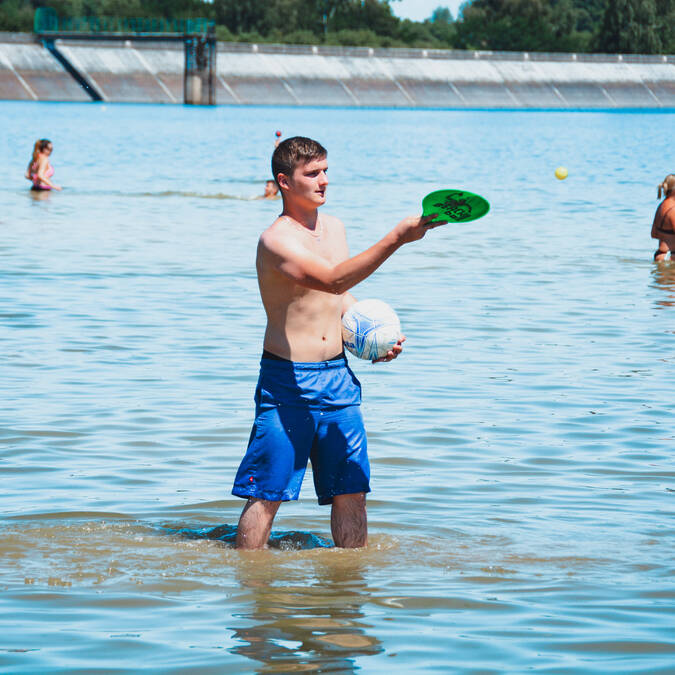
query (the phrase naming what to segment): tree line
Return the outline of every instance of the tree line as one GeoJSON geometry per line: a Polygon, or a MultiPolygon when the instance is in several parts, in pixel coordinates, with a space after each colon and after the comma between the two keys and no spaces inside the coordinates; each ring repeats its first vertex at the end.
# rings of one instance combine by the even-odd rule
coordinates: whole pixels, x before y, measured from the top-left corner
{"type": "Polygon", "coordinates": [[[215,20],[217,39],[225,41],[264,42],[328,45],[516,51],[634,53],[673,53],[675,49],[675,0],[466,0],[457,18],[441,5],[426,20],[418,22],[396,17],[388,0],[50,0],[1,0],[0,5],[0,31],[32,31],[34,10],[41,6],[51,6],[61,16],[111,16],[165,18],[202,17],[215,20]]]}

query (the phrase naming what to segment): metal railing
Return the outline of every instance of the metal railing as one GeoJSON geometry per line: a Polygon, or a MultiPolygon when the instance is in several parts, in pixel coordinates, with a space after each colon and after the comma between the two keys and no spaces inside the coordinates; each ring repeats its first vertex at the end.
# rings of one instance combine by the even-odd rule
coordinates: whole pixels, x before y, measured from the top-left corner
{"type": "Polygon", "coordinates": [[[439,60],[521,61],[556,62],[617,63],[617,62],[650,64],[675,63],[675,55],[649,54],[568,53],[487,51],[446,49],[360,47],[328,45],[308,45],[268,43],[218,42],[218,50],[222,52],[249,52],[267,54],[293,54],[327,56],[394,58],[425,58],[439,60]]]}
{"type": "Polygon", "coordinates": [[[35,10],[34,21],[34,32],[39,35],[60,34],[143,35],[185,35],[212,34],[215,28],[215,22],[204,18],[173,19],[128,17],[59,17],[54,9],[46,7],[41,7],[35,10]]]}

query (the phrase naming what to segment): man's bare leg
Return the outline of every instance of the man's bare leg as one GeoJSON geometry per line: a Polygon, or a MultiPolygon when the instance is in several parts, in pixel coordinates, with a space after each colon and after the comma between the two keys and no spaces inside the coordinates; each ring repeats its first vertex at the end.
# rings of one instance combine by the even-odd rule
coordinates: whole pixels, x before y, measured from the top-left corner
{"type": "Polygon", "coordinates": [[[281,501],[270,501],[254,498],[249,498],[243,510],[239,520],[236,541],[236,548],[249,549],[261,549],[266,547],[270,534],[273,521],[281,501]]]}
{"type": "Polygon", "coordinates": [[[333,497],[331,516],[331,530],[336,547],[351,548],[363,547],[367,545],[367,524],[366,501],[365,493],[352,493],[333,497]]]}

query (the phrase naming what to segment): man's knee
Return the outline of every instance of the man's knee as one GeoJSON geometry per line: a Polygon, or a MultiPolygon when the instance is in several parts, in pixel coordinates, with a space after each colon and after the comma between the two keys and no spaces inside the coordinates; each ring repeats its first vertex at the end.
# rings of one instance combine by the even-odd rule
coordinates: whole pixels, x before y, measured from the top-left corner
{"type": "Polygon", "coordinates": [[[367,546],[367,529],[366,494],[362,492],[335,496],[333,500],[331,523],[331,529],[336,546],[346,548],[354,548],[367,546]]]}
{"type": "Polygon", "coordinates": [[[250,526],[264,525],[273,520],[281,503],[280,501],[270,501],[254,497],[250,497],[247,501],[243,508],[240,519],[240,527],[243,521],[247,521],[250,526]]]}
{"type": "Polygon", "coordinates": [[[267,544],[273,521],[281,501],[271,501],[255,498],[249,498],[242,511],[238,525],[236,543],[236,548],[249,548],[253,549],[264,548],[267,544]]]}
{"type": "Polygon", "coordinates": [[[254,497],[249,497],[244,507],[244,510],[251,508],[255,508],[267,512],[275,512],[277,511],[282,501],[272,501],[260,498],[254,497]]]}
{"type": "Polygon", "coordinates": [[[333,497],[333,506],[337,505],[340,507],[358,509],[365,508],[366,500],[366,493],[364,492],[338,495],[333,497]]]}

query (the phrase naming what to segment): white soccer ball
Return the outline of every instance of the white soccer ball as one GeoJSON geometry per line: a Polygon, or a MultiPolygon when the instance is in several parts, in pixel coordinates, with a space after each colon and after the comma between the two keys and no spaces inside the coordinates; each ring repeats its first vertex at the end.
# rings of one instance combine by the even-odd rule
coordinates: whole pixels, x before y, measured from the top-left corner
{"type": "Polygon", "coordinates": [[[355,303],[344,314],[342,320],[342,337],[345,347],[353,354],[359,358],[369,360],[373,360],[383,357],[398,341],[401,337],[400,321],[393,309],[385,302],[375,299],[367,299],[355,303]]]}

